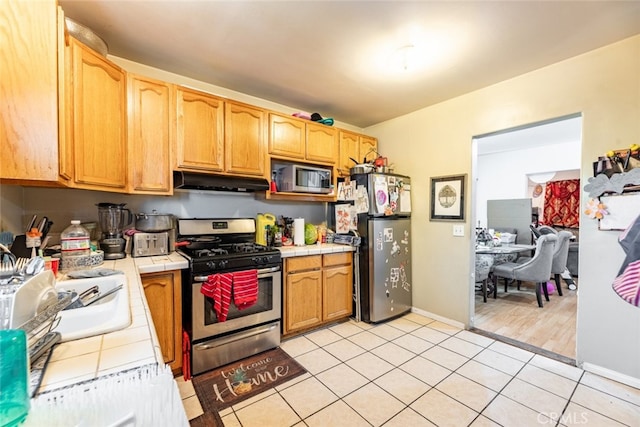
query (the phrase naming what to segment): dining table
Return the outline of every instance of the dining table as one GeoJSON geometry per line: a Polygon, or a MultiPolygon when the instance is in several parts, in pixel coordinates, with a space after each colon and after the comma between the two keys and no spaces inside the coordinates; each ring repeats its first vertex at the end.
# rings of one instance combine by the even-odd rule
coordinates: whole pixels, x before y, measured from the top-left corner
{"type": "Polygon", "coordinates": [[[496,293],[495,289],[497,285],[495,278],[491,272],[493,270],[493,266],[496,265],[516,261],[520,253],[532,253],[535,249],[537,245],[513,244],[507,244],[498,246],[477,245],[475,249],[476,263],[483,263],[489,266],[490,270],[489,275],[489,281],[483,290],[485,301],[486,303],[486,294],[494,293],[493,294],[496,299],[496,293]],[[491,258],[480,261],[480,257],[477,255],[489,255],[491,258]]]}
{"type": "Polygon", "coordinates": [[[475,251],[476,254],[489,254],[493,255],[508,254],[517,254],[534,250],[537,245],[514,244],[507,244],[509,245],[494,246],[490,246],[480,245],[476,246],[475,251]]]}

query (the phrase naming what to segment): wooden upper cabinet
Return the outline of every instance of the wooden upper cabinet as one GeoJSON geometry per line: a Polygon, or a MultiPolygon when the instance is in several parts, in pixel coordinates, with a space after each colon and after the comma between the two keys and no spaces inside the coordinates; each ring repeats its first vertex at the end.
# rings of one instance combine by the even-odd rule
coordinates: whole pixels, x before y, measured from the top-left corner
{"type": "Polygon", "coordinates": [[[335,128],[317,123],[306,123],[306,156],[307,160],[318,161],[328,163],[335,164],[338,157],[338,133],[335,128]]]}
{"type": "Polygon", "coordinates": [[[301,119],[271,113],[269,127],[269,154],[280,157],[295,160],[303,160],[326,163],[335,164],[338,156],[338,134],[335,128],[301,119]]]}
{"type": "Polygon", "coordinates": [[[59,34],[58,45],[58,88],[59,94],[58,101],[59,121],[58,125],[59,133],[59,155],[58,159],[60,180],[67,185],[73,186],[74,170],[73,135],[73,92],[72,88],[73,78],[73,66],[72,49],[69,42],[69,38],[65,36],[65,27],[64,14],[61,8],[58,6],[58,30],[59,34]]]}
{"type": "Polygon", "coordinates": [[[259,108],[244,104],[228,101],[225,105],[225,172],[241,175],[249,175],[265,177],[265,150],[264,143],[266,135],[265,129],[266,125],[265,111],[259,108]]]}
{"type": "Polygon", "coordinates": [[[126,78],[123,70],[81,43],[70,37],[73,62],[73,80],[72,84],[73,98],[72,112],[73,116],[73,130],[72,135],[74,151],[74,183],[77,188],[99,189],[110,191],[126,191],[127,183],[126,116],[126,78]]]}
{"type": "Polygon", "coordinates": [[[288,117],[272,113],[269,116],[269,153],[275,155],[296,159],[304,159],[305,155],[305,123],[298,119],[288,117]]]}
{"type": "Polygon", "coordinates": [[[369,136],[359,135],[359,156],[358,161],[362,161],[359,159],[366,159],[366,162],[370,162],[374,160],[378,157],[377,148],[377,139],[369,136]]]}
{"type": "Polygon", "coordinates": [[[377,150],[377,139],[372,137],[347,131],[340,131],[339,142],[339,156],[338,173],[342,176],[349,176],[350,170],[355,164],[353,160],[356,160],[358,163],[371,162],[378,157],[377,150]]]}
{"type": "Polygon", "coordinates": [[[178,170],[190,170],[204,172],[224,172],[224,104],[223,100],[214,96],[182,87],[176,87],[176,131],[174,168],[178,170]]]}
{"type": "Polygon", "coordinates": [[[57,58],[58,44],[57,10],[55,1],[42,2],[24,1],[3,1],[0,10],[0,20],[2,28],[3,40],[0,46],[0,67],[2,74],[0,81],[0,114],[2,121],[0,167],[0,178],[4,180],[27,180],[56,182],[58,178],[58,66],[57,58]]]}
{"type": "Polygon", "coordinates": [[[130,154],[129,159],[129,193],[172,194],[172,178],[170,154],[173,130],[172,86],[168,83],[128,73],[127,79],[128,95],[128,150],[130,154]]]}
{"type": "Polygon", "coordinates": [[[350,174],[350,170],[355,164],[352,159],[356,160],[359,163],[363,160],[359,158],[359,142],[358,135],[354,133],[346,131],[339,131],[339,159],[338,170],[340,175],[347,176],[350,174]]]}

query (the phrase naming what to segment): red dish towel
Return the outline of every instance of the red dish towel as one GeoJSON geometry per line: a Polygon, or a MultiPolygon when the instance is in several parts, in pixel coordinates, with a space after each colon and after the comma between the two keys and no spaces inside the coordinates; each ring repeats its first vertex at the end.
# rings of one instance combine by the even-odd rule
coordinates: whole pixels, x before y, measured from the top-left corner
{"type": "Polygon", "coordinates": [[[241,310],[249,307],[255,304],[258,298],[258,285],[257,270],[249,270],[233,273],[233,288],[234,302],[237,308],[241,310]]]}
{"type": "Polygon", "coordinates": [[[183,364],[182,368],[183,372],[183,377],[185,381],[189,381],[191,378],[191,355],[190,350],[191,352],[191,346],[190,339],[186,331],[182,330],[183,338],[183,364]]]}
{"type": "Polygon", "coordinates": [[[201,287],[201,293],[214,300],[214,310],[215,310],[218,322],[225,322],[227,317],[230,303],[233,279],[232,273],[223,273],[210,275],[205,283],[201,287]]]}

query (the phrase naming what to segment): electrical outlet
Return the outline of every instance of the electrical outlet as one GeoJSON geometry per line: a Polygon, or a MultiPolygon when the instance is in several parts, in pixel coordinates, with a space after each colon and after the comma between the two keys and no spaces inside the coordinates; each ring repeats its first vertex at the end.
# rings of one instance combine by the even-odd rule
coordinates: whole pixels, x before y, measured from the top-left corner
{"type": "Polygon", "coordinates": [[[464,235],[464,225],[454,225],[453,228],[453,236],[463,237],[464,235]]]}

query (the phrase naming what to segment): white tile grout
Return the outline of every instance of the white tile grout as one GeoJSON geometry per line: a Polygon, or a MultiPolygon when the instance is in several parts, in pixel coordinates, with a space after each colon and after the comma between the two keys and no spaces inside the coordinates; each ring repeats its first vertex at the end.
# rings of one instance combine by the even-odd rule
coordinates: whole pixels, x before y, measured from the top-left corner
{"type": "MultiPolygon", "coordinates": [[[[467,360],[454,370],[439,364],[450,372],[433,385],[427,385],[426,390],[432,390],[471,361],[478,363],[493,370],[497,368],[475,358],[485,351],[494,351],[506,360],[514,360],[514,366],[521,364],[523,365],[512,374],[506,373],[502,371],[496,370],[502,376],[510,378],[495,393],[495,395],[484,407],[480,413],[474,411],[476,414],[474,421],[483,416],[490,419],[492,418],[483,412],[495,401],[500,397],[502,404],[509,401],[519,403],[511,397],[501,394],[516,377],[521,381],[540,390],[544,390],[551,393],[558,393],[551,390],[543,384],[536,384],[526,380],[518,376],[526,367],[528,371],[541,369],[545,376],[549,378],[556,378],[568,385],[569,383],[573,384],[571,393],[565,397],[555,396],[564,401],[562,412],[567,412],[566,417],[575,416],[575,413],[568,413],[570,407],[573,410],[580,406],[576,404],[571,405],[576,390],[585,378],[584,371],[578,368],[567,365],[565,370],[563,366],[559,365],[561,362],[553,361],[549,362],[544,356],[536,355],[527,351],[514,347],[508,344],[498,342],[483,336],[467,331],[462,331],[457,328],[453,328],[440,322],[425,322],[421,319],[417,319],[415,313],[402,317],[396,329],[393,321],[387,323],[383,325],[374,325],[362,324],[364,328],[360,326],[360,323],[350,320],[349,322],[337,325],[333,325],[285,340],[282,344],[286,352],[287,343],[293,343],[297,340],[308,340],[314,345],[305,344],[303,349],[299,354],[295,354],[294,360],[305,360],[305,355],[309,356],[320,348],[333,344],[335,345],[341,342],[348,342],[350,347],[354,345],[362,349],[362,352],[344,354],[338,365],[332,363],[328,364],[324,367],[315,367],[321,370],[312,374],[306,374],[304,378],[316,378],[323,385],[318,376],[329,370],[341,365],[350,366],[344,362],[363,356],[367,354],[374,355],[373,351],[403,336],[409,336],[426,341],[418,335],[413,334],[421,328],[428,328],[432,331],[438,331],[447,334],[447,338],[438,343],[429,343],[431,346],[421,353],[418,354],[414,353],[410,360],[416,359],[426,352],[436,349],[441,349],[452,352],[467,360]],[[378,334],[375,335],[376,340],[380,340],[380,344],[365,348],[350,339],[365,331],[374,332],[376,327],[381,327],[378,334]],[[449,346],[441,345],[454,336],[458,339],[471,345],[462,344],[456,341],[457,346],[449,346]],[[351,333],[346,337],[339,334],[333,329],[354,331],[353,326],[362,330],[357,333],[351,333]],[[411,329],[411,325],[406,322],[412,322],[416,324],[419,328],[411,329]],[[401,333],[394,332],[388,327],[393,327],[401,333]],[[320,344],[315,343],[311,336],[312,335],[320,344]],[[475,347],[481,348],[477,353],[475,347]],[[412,318],[419,321],[413,322],[412,318]],[[470,356],[470,352],[475,353],[470,356]],[[436,326],[432,329],[430,326],[436,326]],[[338,336],[337,340],[334,335],[338,336]],[[405,330],[411,330],[407,332],[405,330]]],[[[348,403],[349,399],[348,396],[353,395],[368,384],[373,384],[380,378],[389,372],[399,369],[405,372],[401,367],[408,362],[404,361],[390,371],[381,371],[380,375],[374,378],[368,378],[364,384],[352,392],[340,398],[339,401],[346,403],[345,410],[354,410],[348,403]]],[[[259,399],[251,400],[251,404],[246,404],[225,410],[222,416],[228,416],[235,421],[235,425],[242,424],[242,416],[237,414],[235,411],[242,407],[244,411],[249,410],[259,399]]],[[[636,405],[633,401],[640,401],[640,391],[627,386],[623,386],[627,393],[632,394],[634,398],[628,398],[623,401],[629,404],[629,408],[635,408],[640,420],[640,405],[636,405]]],[[[300,382],[300,378],[296,378],[290,382],[281,385],[276,388],[274,392],[282,395],[282,391],[300,382]]],[[[557,420],[562,420],[562,414],[555,414],[540,412],[538,415],[546,420],[552,415],[557,420]]],[[[621,399],[621,397],[600,389],[594,387],[588,383],[583,385],[598,391],[604,395],[608,395],[621,399]]],[[[427,398],[428,392],[408,404],[403,404],[405,408],[409,408],[420,399],[427,398]]],[[[321,412],[332,404],[330,404],[310,414],[305,414],[305,420],[321,412]]],[[[447,398],[452,399],[459,404],[465,405],[469,409],[473,409],[459,400],[445,394],[447,398]]],[[[521,403],[530,411],[534,411],[529,402],[521,403]]],[[[596,414],[613,420],[612,413],[606,414],[596,414]]],[[[368,419],[366,413],[359,414],[370,422],[374,420],[368,419]]],[[[482,386],[487,387],[480,381],[470,380],[482,386]]],[[[595,412],[594,408],[589,408],[590,414],[595,412]]],[[[430,418],[425,414],[419,414],[428,419],[430,418]]],[[[617,383],[607,380],[612,383],[614,388],[617,383]]],[[[290,409],[296,409],[289,403],[290,409]]],[[[405,351],[410,351],[405,348],[400,346],[405,351]]],[[[273,393],[266,393],[265,395],[273,395],[273,393]]],[[[398,416],[395,412],[392,417],[398,416]]],[[[376,406],[376,401],[371,403],[376,406]]],[[[334,353],[330,357],[336,357],[334,353]]],[[[440,408],[445,411],[448,408],[440,408]]],[[[583,416],[589,416],[586,412],[583,416]]],[[[438,364],[437,360],[432,362],[438,364]]],[[[498,420],[491,420],[497,423],[498,420]]],[[[620,417],[624,417],[623,412],[620,417]]],[[[396,348],[394,347],[384,347],[387,348],[396,348]]]]}

